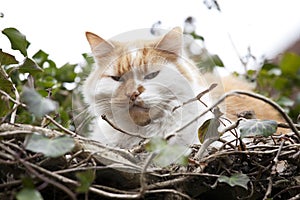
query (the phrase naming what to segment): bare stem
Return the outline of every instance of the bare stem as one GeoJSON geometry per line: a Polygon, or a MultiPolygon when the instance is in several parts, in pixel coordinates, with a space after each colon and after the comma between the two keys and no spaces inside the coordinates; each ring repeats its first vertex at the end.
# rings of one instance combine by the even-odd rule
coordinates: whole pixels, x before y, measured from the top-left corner
{"type": "Polygon", "coordinates": [[[209,88],[201,92],[195,97],[194,98],[187,100],[189,101],[184,102],[180,105],[177,106],[173,108],[172,112],[173,112],[179,108],[185,106],[187,104],[191,103],[195,101],[201,101],[203,103],[201,100],[202,96],[203,96],[207,93],[214,89],[217,85],[218,84],[215,83],[211,84],[209,88]]]}
{"type": "Polygon", "coordinates": [[[139,137],[137,138],[147,139],[147,137],[144,137],[137,134],[132,134],[125,131],[115,125],[109,120],[105,114],[101,115],[101,118],[107,122],[110,126],[116,130],[120,131],[120,132],[133,137],[139,137]]]}
{"type": "Polygon", "coordinates": [[[71,131],[64,127],[60,124],[57,122],[52,118],[48,115],[45,115],[45,117],[53,123],[53,124],[66,133],[72,136],[76,136],[77,134],[76,133],[71,131]]]}

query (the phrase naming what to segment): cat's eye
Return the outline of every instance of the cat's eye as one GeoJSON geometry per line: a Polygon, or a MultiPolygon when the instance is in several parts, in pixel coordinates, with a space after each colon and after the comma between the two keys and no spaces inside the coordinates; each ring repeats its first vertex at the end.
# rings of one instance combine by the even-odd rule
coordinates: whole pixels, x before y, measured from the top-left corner
{"type": "Polygon", "coordinates": [[[119,76],[109,76],[115,81],[122,82],[123,80],[123,78],[119,76]]]}
{"type": "Polygon", "coordinates": [[[159,73],[161,71],[155,71],[157,72],[153,72],[149,74],[148,74],[143,78],[145,79],[152,79],[156,77],[159,73]]]}

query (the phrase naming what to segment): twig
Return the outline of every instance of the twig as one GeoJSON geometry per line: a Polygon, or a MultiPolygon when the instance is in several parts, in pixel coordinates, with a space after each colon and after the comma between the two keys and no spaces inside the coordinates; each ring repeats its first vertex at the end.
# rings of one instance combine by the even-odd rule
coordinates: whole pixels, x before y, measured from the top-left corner
{"type": "MultiPolygon", "coordinates": [[[[100,195],[106,197],[118,199],[140,199],[140,195],[139,193],[133,194],[117,194],[108,192],[98,189],[94,187],[90,187],[89,190],[90,191],[92,192],[100,195]]],[[[58,180],[68,184],[71,184],[77,187],[77,186],[81,185],[78,182],[71,179],[58,174],[54,173],[43,168],[38,166],[31,163],[27,163],[31,166],[39,171],[52,177],[58,180]]]]}
{"type": "Polygon", "coordinates": [[[214,89],[217,85],[218,84],[215,83],[211,84],[209,88],[201,92],[195,97],[191,99],[187,100],[189,101],[184,102],[180,105],[174,107],[172,111],[173,112],[177,109],[186,105],[187,104],[191,103],[195,101],[201,101],[200,99],[207,93],[214,89]]]}
{"type": "Polygon", "coordinates": [[[141,196],[143,196],[145,192],[147,187],[145,175],[148,167],[149,167],[150,164],[153,159],[157,154],[155,153],[151,153],[148,157],[143,167],[140,177],[140,190],[141,196]]]}
{"type": "Polygon", "coordinates": [[[287,200],[299,200],[300,198],[300,193],[295,196],[287,200]]]}
{"type": "Polygon", "coordinates": [[[45,115],[45,117],[49,120],[56,126],[66,133],[67,133],[72,136],[76,136],[77,134],[76,133],[71,131],[68,129],[67,129],[57,122],[52,118],[48,115],[45,115]]]}
{"type": "Polygon", "coordinates": [[[185,198],[186,199],[192,200],[193,199],[189,196],[173,189],[160,189],[156,190],[149,190],[144,192],[149,194],[158,193],[171,193],[185,198]]]}
{"type": "Polygon", "coordinates": [[[12,131],[0,132],[0,137],[4,137],[13,136],[21,134],[32,134],[33,132],[34,131],[26,130],[16,130],[12,131]]]}
{"type": "Polygon", "coordinates": [[[120,131],[120,132],[133,137],[137,137],[143,139],[148,139],[148,137],[144,137],[137,134],[136,135],[134,134],[129,133],[121,129],[115,125],[109,120],[105,114],[103,114],[102,113],[101,118],[107,122],[110,126],[116,130],[120,131]]]}
{"type": "Polygon", "coordinates": [[[8,94],[4,91],[2,90],[0,90],[0,93],[5,96],[11,101],[15,104],[20,105],[23,107],[26,107],[26,105],[18,101],[13,98],[8,94]]]}
{"type": "MultiPolygon", "coordinates": [[[[291,129],[289,128],[291,127],[287,124],[285,123],[278,123],[278,127],[283,128],[291,129]]],[[[300,125],[298,124],[294,124],[295,127],[299,130],[300,130],[300,125]]]]}
{"type": "Polygon", "coordinates": [[[37,177],[42,180],[62,190],[68,194],[71,199],[75,200],[76,198],[75,194],[70,191],[72,190],[70,190],[65,186],[46,177],[42,175],[41,174],[36,172],[31,166],[35,164],[33,164],[28,162],[21,158],[12,150],[4,146],[4,145],[0,143],[1,148],[8,152],[18,161],[24,165],[24,166],[29,172],[37,177]]]}
{"type": "Polygon", "coordinates": [[[273,165],[272,169],[271,174],[268,178],[269,183],[268,184],[267,190],[263,199],[264,200],[268,199],[268,196],[271,194],[272,190],[272,185],[273,183],[272,178],[276,173],[276,168],[279,160],[278,159],[282,149],[284,142],[285,141],[282,141],[280,146],[279,147],[276,155],[274,159],[273,160],[273,165]]]}
{"type": "Polygon", "coordinates": [[[5,183],[1,184],[0,183],[0,188],[4,188],[3,187],[7,188],[11,186],[22,184],[22,180],[15,180],[13,181],[9,181],[5,183]]]}
{"type": "Polygon", "coordinates": [[[280,194],[290,191],[288,190],[293,190],[300,189],[300,185],[295,185],[297,186],[288,187],[282,190],[273,196],[273,200],[274,199],[280,195],[280,194]]]}
{"type": "Polygon", "coordinates": [[[238,120],[234,123],[226,127],[225,126],[225,130],[224,128],[220,133],[220,135],[222,135],[226,132],[231,130],[237,128],[241,120],[245,120],[242,118],[238,118],[238,120]]]}
{"type": "Polygon", "coordinates": [[[14,123],[15,121],[16,113],[18,106],[21,106],[25,108],[26,106],[26,105],[20,102],[19,103],[19,98],[18,93],[16,93],[16,97],[18,97],[16,101],[14,98],[13,98],[8,94],[4,91],[2,90],[0,90],[0,93],[8,98],[8,100],[9,100],[14,103],[14,105],[12,109],[7,113],[5,117],[4,116],[0,123],[2,124],[10,114],[11,119],[10,117],[10,123],[14,123]]]}

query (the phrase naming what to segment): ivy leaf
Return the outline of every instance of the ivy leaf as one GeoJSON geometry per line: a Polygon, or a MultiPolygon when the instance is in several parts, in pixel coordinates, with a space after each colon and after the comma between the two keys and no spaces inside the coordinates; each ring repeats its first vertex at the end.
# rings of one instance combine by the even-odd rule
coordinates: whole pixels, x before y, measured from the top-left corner
{"type": "Polygon", "coordinates": [[[200,160],[203,156],[205,151],[209,145],[216,141],[220,138],[220,133],[218,132],[218,128],[220,124],[220,123],[217,118],[212,118],[205,121],[198,130],[198,138],[199,140],[202,144],[199,150],[195,156],[196,157],[200,160]]]}
{"type": "Polygon", "coordinates": [[[18,62],[13,55],[3,52],[1,48],[0,50],[0,65],[5,65],[18,64],[18,62]]]}
{"type": "Polygon", "coordinates": [[[7,78],[5,74],[0,70],[0,89],[5,90],[3,91],[10,92],[12,89],[12,84],[7,78]]]}
{"type": "Polygon", "coordinates": [[[67,63],[57,70],[56,77],[55,77],[56,79],[61,81],[62,82],[74,82],[74,80],[76,76],[76,74],[74,70],[77,65],[74,65],[67,63]]]}
{"type": "Polygon", "coordinates": [[[168,144],[166,140],[160,137],[152,137],[150,141],[146,146],[146,150],[152,152],[154,152],[156,155],[153,160],[155,164],[161,167],[164,167],[169,165],[172,163],[180,164],[181,165],[185,165],[189,162],[187,158],[191,151],[190,149],[183,145],[175,144],[168,144]]]}
{"type": "Polygon", "coordinates": [[[76,173],[76,176],[80,183],[80,187],[79,185],[76,189],[76,191],[80,193],[84,193],[87,192],[90,186],[94,180],[95,178],[95,173],[91,170],[86,170],[88,171],[80,172],[76,173]]]}
{"type": "Polygon", "coordinates": [[[16,29],[14,28],[7,28],[3,30],[2,33],[7,36],[10,41],[11,45],[11,48],[15,50],[19,50],[26,58],[27,54],[27,49],[30,44],[26,39],[26,36],[24,35],[16,29]]]}
{"type": "Polygon", "coordinates": [[[248,189],[247,185],[250,180],[248,176],[244,174],[238,173],[239,174],[235,174],[230,177],[225,176],[221,175],[218,179],[218,182],[223,182],[229,184],[231,187],[238,186],[245,188],[246,190],[248,189]]]}
{"type": "Polygon", "coordinates": [[[272,120],[266,120],[248,119],[250,120],[245,120],[241,121],[238,127],[239,130],[241,134],[240,137],[242,138],[250,136],[262,136],[267,137],[271,135],[276,132],[277,128],[277,122],[272,120]]]}
{"type": "Polygon", "coordinates": [[[33,75],[39,72],[43,72],[43,69],[39,67],[37,63],[33,60],[29,58],[25,58],[24,62],[19,67],[19,72],[24,73],[29,73],[33,75]]]}
{"type": "Polygon", "coordinates": [[[16,194],[16,199],[19,200],[43,200],[42,196],[41,196],[40,192],[35,189],[28,188],[24,188],[16,194]]]}
{"type": "Polygon", "coordinates": [[[188,163],[188,156],[191,152],[191,150],[185,146],[177,144],[174,144],[170,145],[170,144],[160,151],[154,159],[155,164],[161,167],[165,167],[173,163],[175,163],[181,165],[187,165],[188,163]]]}
{"type": "Polygon", "coordinates": [[[152,137],[150,141],[146,145],[146,150],[152,152],[156,152],[156,151],[158,152],[167,147],[168,144],[167,144],[166,140],[162,139],[164,138],[158,137],[152,137]]]}
{"type": "Polygon", "coordinates": [[[48,54],[41,50],[38,51],[38,52],[33,55],[33,57],[32,57],[39,66],[43,66],[43,65],[48,59],[49,54],[48,56],[48,54]]]}
{"type": "Polygon", "coordinates": [[[43,117],[44,115],[56,110],[57,106],[57,103],[54,101],[50,99],[46,98],[44,98],[32,88],[24,87],[23,86],[23,91],[21,97],[22,101],[26,104],[29,111],[39,118],[43,117]]]}
{"type": "Polygon", "coordinates": [[[63,155],[68,152],[69,152],[74,148],[75,144],[74,140],[71,138],[67,136],[62,136],[54,138],[49,138],[45,136],[36,133],[31,135],[26,138],[25,147],[28,150],[38,153],[43,153],[45,156],[50,157],[58,157],[63,155]]]}
{"type": "Polygon", "coordinates": [[[294,53],[285,53],[282,58],[279,66],[280,66],[281,69],[283,74],[293,75],[294,76],[298,74],[299,76],[300,72],[300,56],[294,53]]]}
{"type": "Polygon", "coordinates": [[[198,130],[198,138],[201,143],[204,143],[205,140],[212,138],[219,138],[219,135],[218,128],[220,124],[218,120],[216,118],[212,118],[207,120],[200,126],[198,130]]]}

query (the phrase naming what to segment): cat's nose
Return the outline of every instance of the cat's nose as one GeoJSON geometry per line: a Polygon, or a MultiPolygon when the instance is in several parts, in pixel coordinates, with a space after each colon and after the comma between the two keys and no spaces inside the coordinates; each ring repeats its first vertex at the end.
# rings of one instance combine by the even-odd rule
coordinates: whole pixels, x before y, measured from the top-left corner
{"type": "Polygon", "coordinates": [[[135,101],[138,96],[143,92],[144,92],[145,88],[143,86],[139,86],[137,89],[129,94],[127,93],[128,98],[129,96],[130,101],[135,101]]]}
{"type": "Polygon", "coordinates": [[[130,99],[131,101],[135,101],[138,96],[140,95],[139,91],[135,91],[131,94],[130,99]]]}

